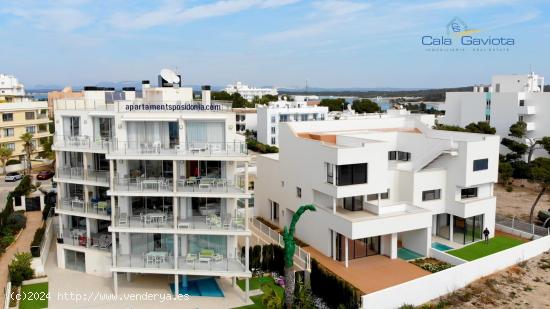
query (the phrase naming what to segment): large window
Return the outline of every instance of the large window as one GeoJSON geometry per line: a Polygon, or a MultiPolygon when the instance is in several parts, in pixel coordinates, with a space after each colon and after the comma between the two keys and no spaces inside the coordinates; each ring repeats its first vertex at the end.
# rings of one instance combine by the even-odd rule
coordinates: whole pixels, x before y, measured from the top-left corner
{"type": "Polygon", "coordinates": [[[325,163],[326,172],[327,176],[327,183],[333,184],[334,182],[334,165],[330,163],[325,163]]]}
{"type": "MultiPolygon", "coordinates": [[[[348,259],[355,259],[380,254],[380,236],[373,237],[365,238],[353,240],[348,238],[348,259]]],[[[346,256],[345,251],[345,247],[346,237],[340,234],[337,234],[336,241],[336,259],[339,261],[344,261],[346,256]]]]}
{"type": "Polygon", "coordinates": [[[410,152],[396,151],[389,151],[388,154],[388,160],[393,161],[397,160],[402,161],[410,161],[411,157],[411,153],[410,152]]]}
{"type": "Polygon", "coordinates": [[[34,120],[35,118],[35,113],[33,112],[25,112],[25,119],[28,120],[34,120]]]}
{"type": "Polygon", "coordinates": [[[423,191],[422,194],[422,200],[424,201],[439,200],[441,197],[441,190],[439,189],[435,189],[437,190],[431,190],[423,191]]]}
{"type": "Polygon", "coordinates": [[[465,244],[473,242],[482,238],[483,224],[483,215],[479,215],[463,219],[465,218],[456,217],[458,216],[453,216],[453,241],[460,243],[465,244]]]}
{"type": "Polygon", "coordinates": [[[2,115],[2,120],[5,122],[9,121],[13,121],[13,113],[5,113],[3,114],[2,115]]]}
{"type": "Polygon", "coordinates": [[[36,133],[36,126],[27,126],[26,128],[26,132],[29,133],[33,134],[36,133]]]}
{"type": "Polygon", "coordinates": [[[353,197],[349,197],[343,198],[343,203],[344,209],[352,211],[358,211],[363,209],[363,196],[355,196],[353,197]]]}
{"type": "Polygon", "coordinates": [[[186,139],[188,144],[198,144],[198,145],[206,143],[219,145],[225,142],[225,123],[218,121],[186,121],[186,139]]]}
{"type": "Polygon", "coordinates": [[[4,137],[9,137],[14,136],[14,129],[12,128],[4,128],[4,137]]]}
{"type": "Polygon", "coordinates": [[[487,170],[488,168],[488,159],[477,159],[479,160],[474,160],[473,165],[473,171],[487,170]]]}
{"type": "Polygon", "coordinates": [[[472,198],[477,197],[478,195],[478,188],[476,187],[472,187],[474,188],[466,188],[461,190],[461,199],[472,198]]]}
{"type": "Polygon", "coordinates": [[[340,186],[358,184],[363,184],[367,183],[368,177],[367,178],[368,167],[368,163],[361,163],[359,164],[355,164],[341,165],[337,166],[337,185],[340,186]]]}

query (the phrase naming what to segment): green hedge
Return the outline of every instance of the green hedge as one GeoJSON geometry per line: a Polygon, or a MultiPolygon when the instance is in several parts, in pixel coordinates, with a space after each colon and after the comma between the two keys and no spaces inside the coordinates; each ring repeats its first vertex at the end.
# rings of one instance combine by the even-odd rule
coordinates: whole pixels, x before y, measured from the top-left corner
{"type": "Polygon", "coordinates": [[[255,140],[248,140],[246,141],[248,149],[261,153],[265,154],[266,153],[278,153],[279,151],[278,147],[274,146],[267,145],[259,142],[255,140]]]}
{"type": "Polygon", "coordinates": [[[340,306],[344,306],[344,308],[358,308],[360,304],[360,298],[362,293],[356,288],[333,273],[321,265],[313,258],[311,260],[311,272],[310,279],[312,292],[319,297],[331,308],[337,308],[340,306]]]}
{"type": "MultiPolygon", "coordinates": [[[[262,246],[258,245],[250,248],[249,255],[249,262],[250,270],[255,269],[260,269],[265,272],[276,272],[280,275],[284,275],[284,249],[277,245],[270,244],[262,246]]],[[[241,253],[243,257],[244,255],[245,247],[241,247],[241,253]]]]}

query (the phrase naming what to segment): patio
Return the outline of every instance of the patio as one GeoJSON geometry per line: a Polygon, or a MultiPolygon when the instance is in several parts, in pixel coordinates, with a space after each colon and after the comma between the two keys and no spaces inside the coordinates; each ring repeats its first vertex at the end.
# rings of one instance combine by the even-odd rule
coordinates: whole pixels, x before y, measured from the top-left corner
{"type": "Polygon", "coordinates": [[[306,247],[303,249],[310,253],[312,258],[314,258],[321,264],[359,289],[365,294],[371,293],[380,290],[430,274],[430,273],[412,264],[400,259],[391,259],[385,256],[377,255],[351,260],[350,259],[348,269],[343,262],[336,261],[328,257],[311,247],[306,247]]]}

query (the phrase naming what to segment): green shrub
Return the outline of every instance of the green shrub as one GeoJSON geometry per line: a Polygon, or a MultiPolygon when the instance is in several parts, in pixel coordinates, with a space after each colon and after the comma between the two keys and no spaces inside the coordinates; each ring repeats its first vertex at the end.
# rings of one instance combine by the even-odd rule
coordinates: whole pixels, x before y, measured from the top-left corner
{"type": "Polygon", "coordinates": [[[35,233],[32,241],[31,246],[39,246],[41,242],[45,232],[45,226],[41,226],[43,227],[38,228],[35,233]]]}
{"type": "Polygon", "coordinates": [[[6,166],[20,164],[21,162],[19,160],[15,159],[11,159],[6,162],[6,166]]]}
{"type": "Polygon", "coordinates": [[[25,196],[32,192],[35,188],[32,184],[32,180],[30,176],[29,175],[25,175],[22,179],[18,186],[14,189],[13,194],[15,196],[25,196]]]}
{"type": "Polygon", "coordinates": [[[27,252],[17,253],[12,261],[8,267],[10,280],[14,286],[20,286],[23,281],[31,279],[34,275],[34,271],[31,266],[31,262],[32,258],[31,254],[27,252]]]}
{"type": "Polygon", "coordinates": [[[0,239],[0,246],[4,247],[2,248],[6,248],[10,245],[15,241],[15,237],[12,235],[7,235],[9,236],[5,236],[0,239]]]}
{"type": "Polygon", "coordinates": [[[262,247],[259,245],[255,245],[255,246],[251,248],[250,255],[250,268],[253,269],[261,269],[261,251],[262,247]]]}
{"type": "Polygon", "coordinates": [[[424,264],[419,265],[422,269],[426,270],[432,273],[434,273],[453,267],[453,265],[445,263],[437,264],[428,263],[424,263],[424,264]]]}
{"type": "Polygon", "coordinates": [[[312,292],[319,297],[331,308],[337,308],[342,305],[345,308],[358,308],[360,303],[360,297],[362,293],[356,288],[333,273],[321,265],[313,258],[311,260],[311,272],[310,279],[312,292]]]}
{"type": "Polygon", "coordinates": [[[508,187],[507,185],[505,190],[508,192],[512,192],[513,191],[513,187],[508,185],[508,187]]]}
{"type": "Polygon", "coordinates": [[[18,212],[13,212],[15,213],[10,214],[7,219],[7,225],[13,227],[14,231],[17,232],[22,229],[26,227],[26,221],[27,221],[26,217],[22,214],[18,212]]]}

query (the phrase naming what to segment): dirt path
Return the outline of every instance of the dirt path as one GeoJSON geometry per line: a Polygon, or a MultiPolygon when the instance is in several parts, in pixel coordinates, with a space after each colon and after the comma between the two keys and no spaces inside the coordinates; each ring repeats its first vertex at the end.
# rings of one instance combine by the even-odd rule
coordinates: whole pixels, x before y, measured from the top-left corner
{"type": "Polygon", "coordinates": [[[25,214],[27,218],[27,223],[26,227],[22,232],[16,243],[7,249],[0,259],[0,304],[4,304],[4,290],[7,283],[8,271],[8,265],[12,259],[15,254],[19,252],[30,252],[30,245],[33,239],[35,232],[42,224],[42,213],[39,211],[35,211],[31,212],[26,212],[25,214]]]}

